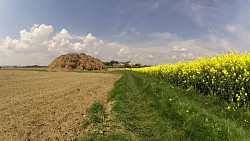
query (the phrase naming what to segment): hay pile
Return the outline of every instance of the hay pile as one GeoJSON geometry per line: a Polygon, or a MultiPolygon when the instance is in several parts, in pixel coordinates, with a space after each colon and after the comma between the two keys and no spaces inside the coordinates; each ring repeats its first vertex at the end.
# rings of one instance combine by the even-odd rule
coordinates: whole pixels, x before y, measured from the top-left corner
{"type": "Polygon", "coordinates": [[[100,60],[90,56],[83,53],[79,54],[75,53],[67,53],[69,54],[62,55],[58,57],[54,60],[48,65],[48,70],[51,71],[67,71],[80,70],[78,71],[85,70],[107,70],[107,68],[100,60]]]}

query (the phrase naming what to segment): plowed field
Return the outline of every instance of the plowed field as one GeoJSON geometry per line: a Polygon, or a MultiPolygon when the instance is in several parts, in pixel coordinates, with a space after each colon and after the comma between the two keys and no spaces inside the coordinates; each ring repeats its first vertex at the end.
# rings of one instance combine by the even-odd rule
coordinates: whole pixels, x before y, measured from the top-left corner
{"type": "Polygon", "coordinates": [[[85,73],[63,72],[49,72],[35,71],[13,70],[0,70],[0,140],[6,141],[7,140],[70,140],[78,135],[82,135],[84,131],[80,128],[81,122],[86,118],[85,111],[95,101],[100,101],[107,102],[107,95],[116,80],[118,79],[118,75],[97,73],[85,73]]]}

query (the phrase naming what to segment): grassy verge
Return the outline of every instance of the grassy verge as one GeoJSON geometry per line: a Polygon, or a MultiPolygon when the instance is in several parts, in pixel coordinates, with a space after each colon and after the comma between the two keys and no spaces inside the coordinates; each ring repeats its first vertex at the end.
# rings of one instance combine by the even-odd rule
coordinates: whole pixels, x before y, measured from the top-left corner
{"type": "Polygon", "coordinates": [[[184,140],[186,141],[191,140],[233,140],[246,141],[250,140],[250,112],[238,110],[236,111],[229,109],[226,104],[221,102],[217,97],[209,97],[198,94],[194,91],[192,89],[188,91],[171,85],[162,80],[134,72],[124,71],[122,76],[116,83],[114,88],[109,95],[109,99],[115,101],[114,105],[112,107],[113,114],[112,112],[113,120],[109,123],[114,124],[121,123],[124,128],[121,132],[117,134],[117,128],[113,128],[108,134],[102,134],[102,140],[133,140],[143,140],[147,139],[166,140],[174,141],[175,140],[184,140]],[[118,139],[110,138],[109,135],[117,135],[122,138],[118,139]]]}
{"type": "Polygon", "coordinates": [[[87,112],[89,116],[89,118],[83,121],[81,127],[88,131],[84,135],[84,136],[76,138],[75,141],[117,141],[115,140],[124,141],[130,141],[131,139],[129,135],[123,132],[121,132],[117,131],[116,121],[109,118],[110,114],[109,116],[110,113],[107,112],[107,110],[103,104],[99,102],[94,102],[91,107],[87,109],[87,112]]]}

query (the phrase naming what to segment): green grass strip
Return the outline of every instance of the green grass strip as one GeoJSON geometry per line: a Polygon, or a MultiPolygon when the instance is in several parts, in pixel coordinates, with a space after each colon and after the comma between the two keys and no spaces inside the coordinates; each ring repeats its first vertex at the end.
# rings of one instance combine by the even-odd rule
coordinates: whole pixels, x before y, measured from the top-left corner
{"type": "Polygon", "coordinates": [[[159,79],[144,75],[140,73],[125,71],[121,78],[116,82],[115,87],[111,92],[108,99],[115,100],[113,110],[116,114],[116,118],[125,126],[127,131],[131,132],[135,136],[135,140],[143,140],[148,138],[160,140],[193,140],[234,140],[232,141],[238,140],[245,141],[250,140],[250,118],[249,111],[245,112],[239,110],[235,111],[227,109],[226,104],[222,103],[217,97],[209,97],[197,94],[196,92],[191,90],[189,91],[173,86],[159,79]]]}
{"type": "Polygon", "coordinates": [[[228,109],[227,104],[223,103],[217,96],[209,97],[195,92],[194,89],[185,90],[181,88],[173,86],[165,81],[154,77],[135,72],[127,71],[118,71],[115,73],[120,73],[121,77],[115,84],[114,88],[109,94],[109,100],[114,101],[114,104],[112,108],[112,120],[106,122],[104,117],[106,116],[105,109],[101,103],[94,103],[87,111],[90,115],[88,121],[83,122],[83,126],[87,126],[92,123],[98,124],[93,131],[87,133],[82,137],[75,139],[82,141],[93,141],[98,140],[111,141],[115,140],[124,141],[136,140],[141,141],[166,141],[177,141],[181,140],[190,141],[212,141],[216,140],[225,141],[250,141],[250,112],[248,111],[228,109]],[[124,127],[118,129],[114,126],[111,130],[106,131],[104,126],[109,125],[116,125],[120,124],[124,127]]]}

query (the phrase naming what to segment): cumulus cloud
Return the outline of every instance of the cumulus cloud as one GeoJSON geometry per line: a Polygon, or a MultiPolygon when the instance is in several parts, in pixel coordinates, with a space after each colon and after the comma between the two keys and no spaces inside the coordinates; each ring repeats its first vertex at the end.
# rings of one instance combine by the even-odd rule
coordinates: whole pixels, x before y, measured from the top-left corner
{"type": "Polygon", "coordinates": [[[82,50],[87,47],[86,46],[85,44],[82,44],[78,42],[74,43],[73,43],[69,46],[71,46],[73,50],[77,51],[77,52],[82,50]]]}
{"type": "Polygon", "coordinates": [[[20,40],[18,41],[25,43],[35,44],[36,43],[40,43],[48,39],[49,36],[53,30],[52,26],[48,26],[44,24],[40,25],[35,24],[29,31],[25,30],[21,30],[20,33],[20,40]]]}
{"type": "Polygon", "coordinates": [[[70,33],[67,29],[62,29],[59,33],[52,34],[53,30],[53,26],[43,24],[39,25],[35,24],[32,28],[26,29],[20,31],[19,38],[15,39],[10,37],[6,37],[0,44],[0,55],[1,59],[0,61],[0,65],[15,65],[17,64],[30,65],[39,63],[41,65],[47,65],[51,61],[57,56],[66,53],[74,52],[81,53],[85,53],[106,61],[107,61],[111,58],[121,59],[125,59],[129,58],[130,50],[126,45],[114,42],[106,41],[99,39],[89,32],[86,36],[82,35],[75,35],[70,33]]]}
{"type": "Polygon", "coordinates": [[[102,40],[98,40],[90,33],[86,36],[78,36],[70,34],[66,29],[62,29],[61,31],[54,36],[51,39],[44,42],[42,43],[48,47],[48,51],[61,52],[59,53],[75,52],[79,52],[83,51],[83,53],[88,46],[93,46],[95,47],[102,44],[102,40]]]}
{"type": "Polygon", "coordinates": [[[4,48],[8,50],[21,49],[25,49],[36,48],[41,44],[48,39],[50,34],[53,30],[52,26],[47,26],[43,24],[41,25],[34,25],[31,29],[27,31],[28,30],[22,30],[19,32],[20,36],[20,38],[18,39],[13,39],[10,37],[6,37],[2,44],[1,43],[1,48],[4,48]]]}
{"type": "Polygon", "coordinates": [[[63,28],[59,33],[53,33],[53,26],[44,24],[36,25],[28,29],[21,30],[19,33],[19,38],[6,37],[0,44],[0,65],[14,65],[18,64],[27,65],[37,64],[42,65],[46,65],[59,55],[72,52],[81,53],[85,53],[93,56],[105,61],[115,60],[120,61],[127,61],[129,60],[135,63],[147,64],[154,65],[178,61],[182,59],[187,60],[192,60],[198,57],[208,54],[214,55],[222,51],[226,51],[228,48],[237,47],[248,49],[250,42],[250,32],[242,26],[231,24],[226,25],[224,30],[230,34],[232,38],[226,38],[211,29],[208,30],[208,34],[202,38],[181,39],[178,35],[167,32],[157,32],[146,35],[146,40],[140,44],[126,43],[122,43],[111,41],[103,40],[95,36],[91,33],[84,35],[75,35],[63,28]]]}
{"type": "Polygon", "coordinates": [[[54,36],[53,35],[53,40],[57,40],[66,39],[72,39],[72,35],[70,34],[69,33],[66,29],[62,29],[61,31],[54,36]]]}
{"type": "Polygon", "coordinates": [[[84,40],[84,43],[88,44],[89,43],[93,42],[97,40],[96,37],[95,37],[90,33],[89,33],[84,40]]]}

